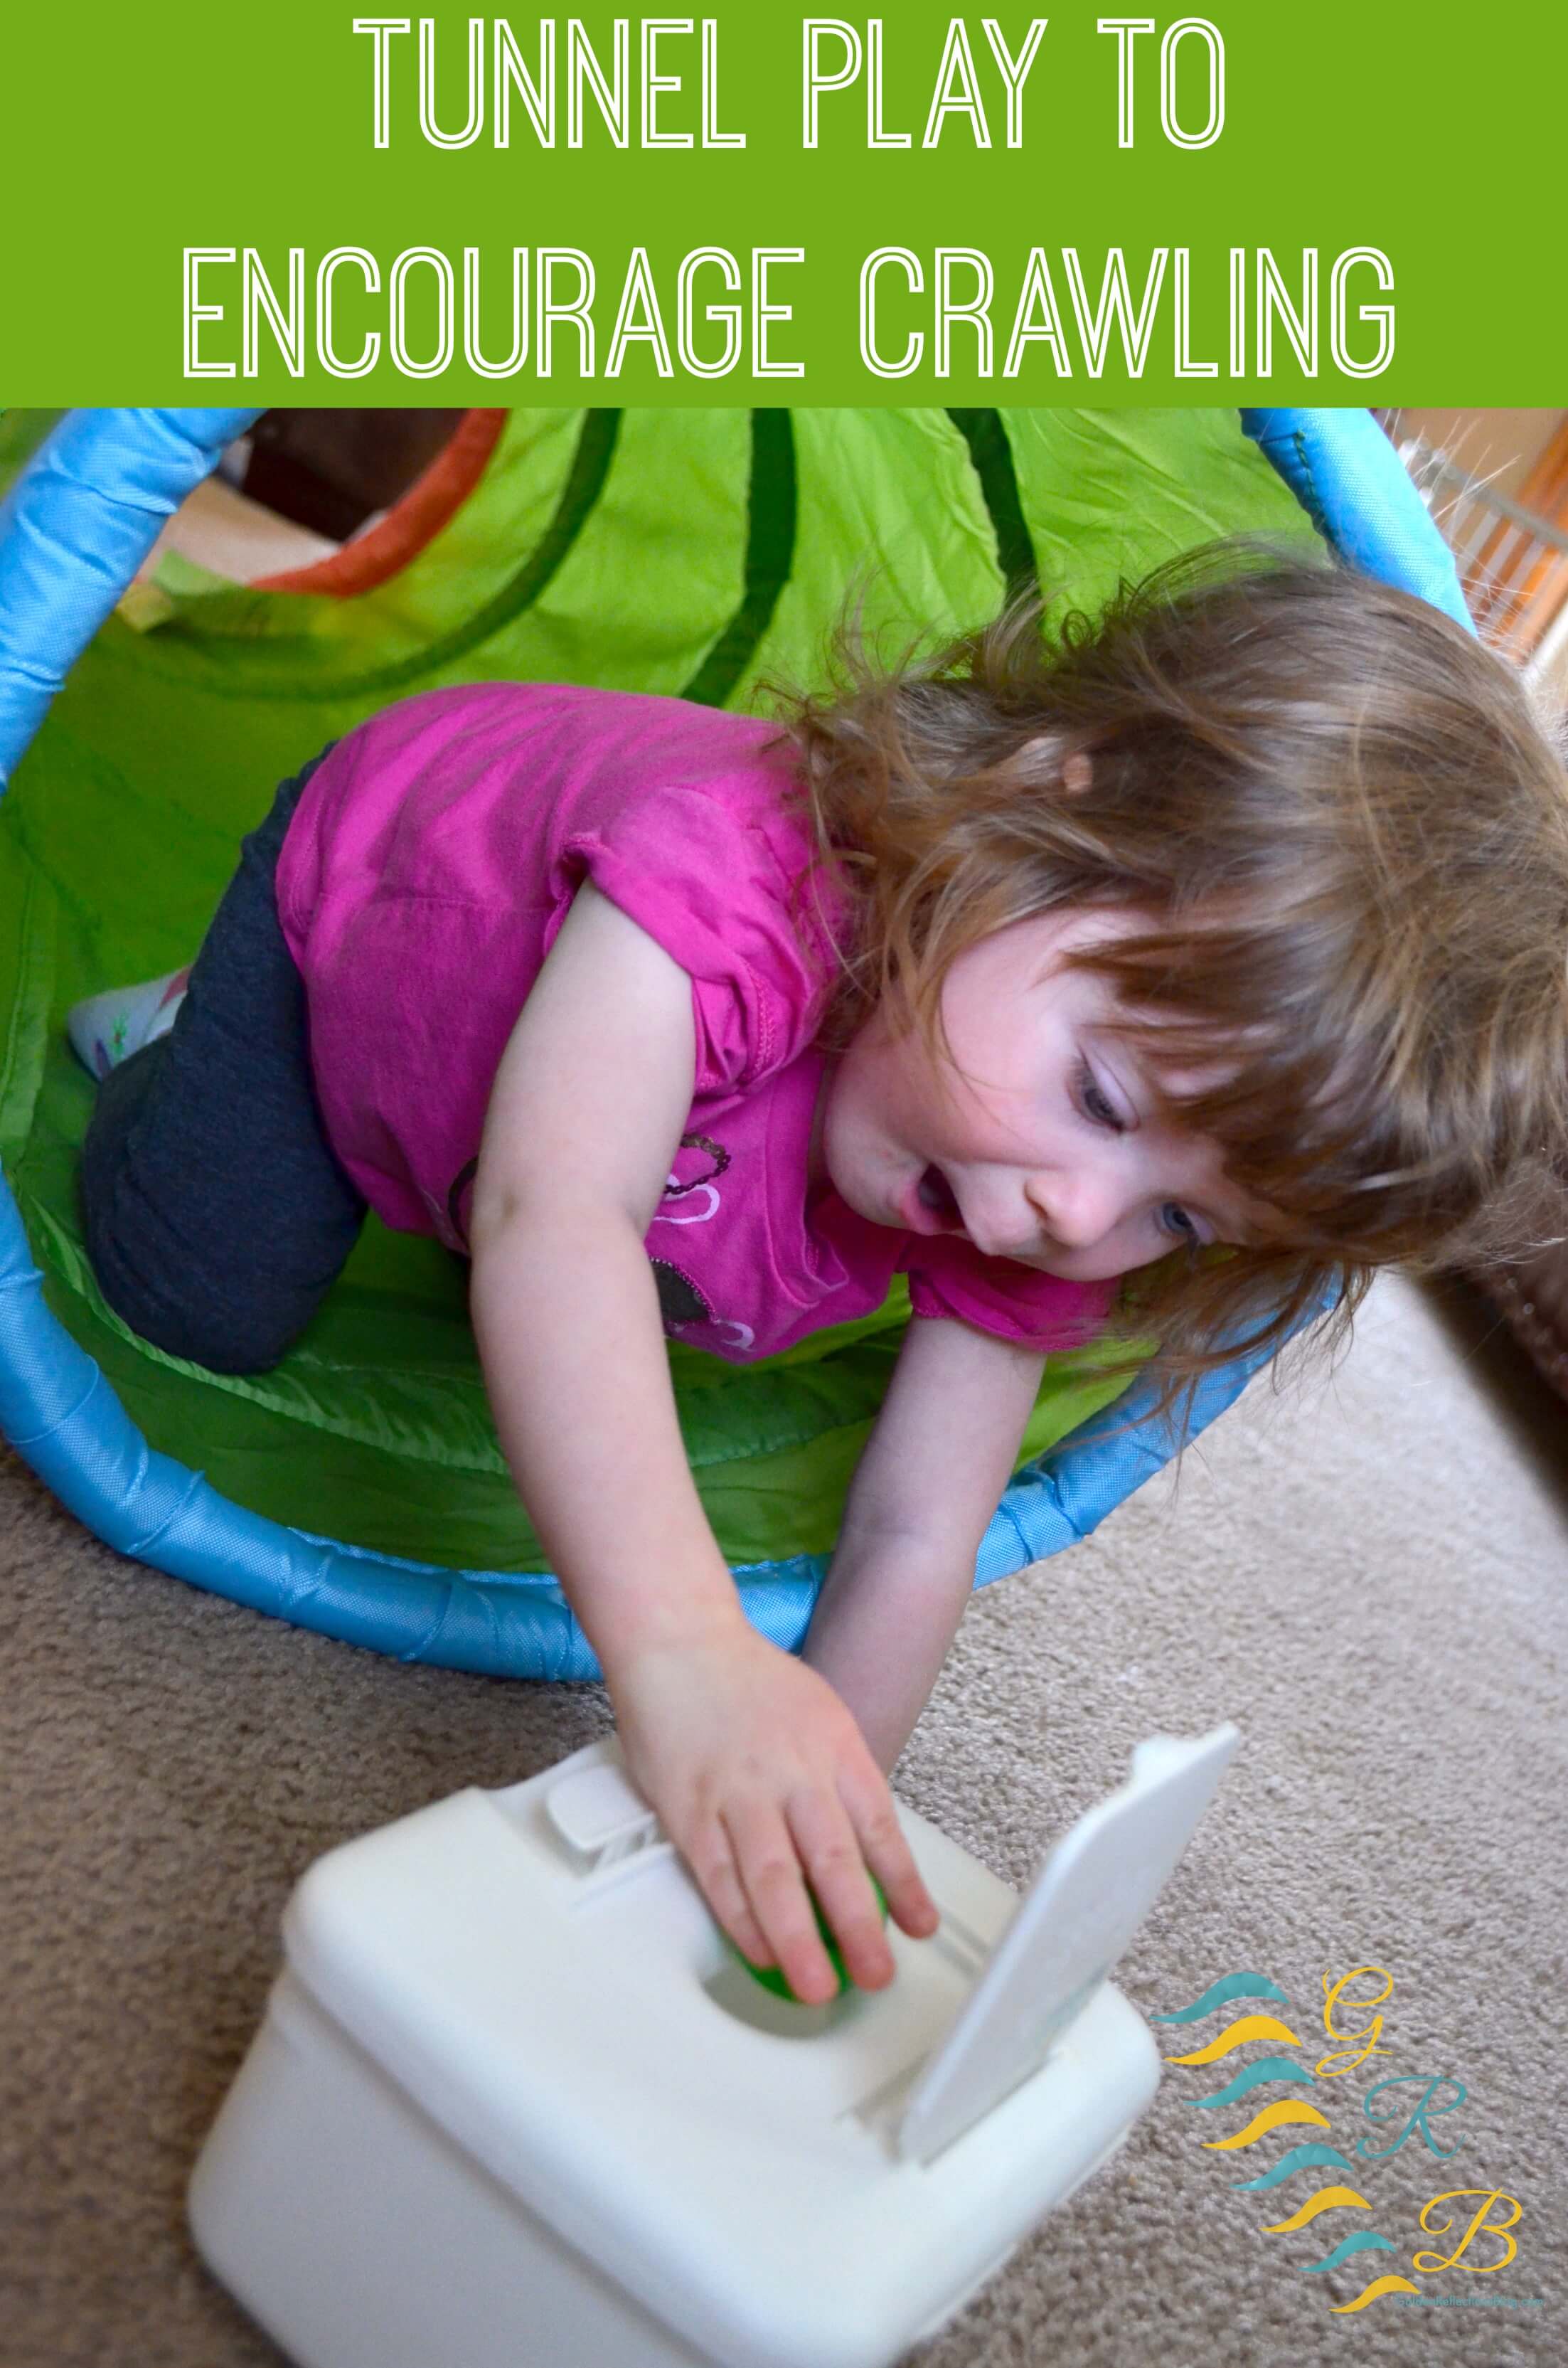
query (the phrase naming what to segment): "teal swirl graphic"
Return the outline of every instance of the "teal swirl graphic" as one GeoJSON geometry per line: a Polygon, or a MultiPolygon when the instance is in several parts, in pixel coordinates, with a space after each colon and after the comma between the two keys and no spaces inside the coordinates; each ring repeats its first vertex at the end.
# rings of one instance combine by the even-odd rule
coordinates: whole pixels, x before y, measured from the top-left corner
{"type": "Polygon", "coordinates": [[[1371,2249],[1396,2250],[1392,2241],[1369,2230],[1360,2230],[1347,2236],[1324,2259],[1314,2264],[1301,2265],[1299,2274],[1315,2274],[1334,2270],[1354,2255],[1371,2249]]]}
{"type": "Polygon", "coordinates": [[[1257,2061],[1240,2071],[1223,2089],[1205,2098],[1191,2098],[1182,2100],[1188,2105],[1205,2110],[1237,2102],[1259,2084],[1281,2081],[1300,2083],[1314,2077],[1304,2066],[1291,2059],[1281,2056],[1272,2056],[1257,2061]]]}
{"type": "Polygon", "coordinates": [[[1303,2143],[1289,2150],[1269,2171],[1255,2179],[1232,2183],[1233,2188],[1245,2192],[1260,2192],[1271,2190],[1300,2170],[1318,2167],[1333,2167],[1353,2175],[1357,2168],[1344,2154],[1323,2143],[1303,2143]]]}
{"type": "Polygon", "coordinates": [[[1267,1976],[1254,1971],[1243,1971],[1217,1980],[1197,1999],[1183,2009],[1148,2017],[1152,2022],[1187,2023],[1193,2022],[1238,1997],[1259,1997],[1270,1998],[1282,2004],[1290,2004],[1287,1994],[1267,1976]]]}

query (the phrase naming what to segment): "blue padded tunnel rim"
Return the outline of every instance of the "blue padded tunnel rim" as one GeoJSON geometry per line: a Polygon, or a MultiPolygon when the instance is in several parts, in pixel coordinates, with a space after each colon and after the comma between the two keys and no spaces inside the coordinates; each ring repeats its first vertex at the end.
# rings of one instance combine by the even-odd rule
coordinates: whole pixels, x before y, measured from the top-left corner
{"type": "MultiPolygon", "coordinates": [[[[16,1199],[0,1178],[0,1431],[62,1504],[109,1546],[171,1577],[305,1628],[398,1657],[492,1676],[585,1681],[599,1676],[597,1659],[553,1577],[451,1570],[349,1546],[269,1520],[221,1496],[202,1475],[148,1445],[96,1363],[49,1309],[16,1199]]],[[[259,414],[254,408],[77,411],[60,423],[0,506],[0,789],[7,781],[68,672],[126,588],[164,521],[259,414]]],[[[1367,411],[1244,408],[1240,418],[1326,540],[1356,568],[1415,592],[1473,632],[1452,559],[1393,448],[1367,411]]],[[[1142,1383],[1014,1476],[979,1548],[976,1587],[1075,1543],[1167,1461],[1175,1448],[1167,1426],[1152,1420],[1153,1388],[1142,1383]]],[[[790,1651],[802,1643],[828,1557],[803,1556],[736,1568],[742,1609],[761,1633],[790,1651]]],[[[1252,1356],[1206,1376],[1196,1395],[1187,1436],[1194,1436],[1235,1400],[1263,1359],[1252,1356]]]]}

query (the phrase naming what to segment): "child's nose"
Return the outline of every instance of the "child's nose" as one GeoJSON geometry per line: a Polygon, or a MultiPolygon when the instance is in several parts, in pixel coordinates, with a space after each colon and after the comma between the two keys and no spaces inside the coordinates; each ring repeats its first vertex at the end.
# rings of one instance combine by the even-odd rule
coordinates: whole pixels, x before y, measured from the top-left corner
{"type": "Polygon", "coordinates": [[[1064,1249],[1087,1250],[1101,1243],[1121,1221],[1120,1194],[1113,1179],[1089,1171],[1058,1171],[1037,1179],[1029,1193],[1046,1232],[1064,1249]]]}

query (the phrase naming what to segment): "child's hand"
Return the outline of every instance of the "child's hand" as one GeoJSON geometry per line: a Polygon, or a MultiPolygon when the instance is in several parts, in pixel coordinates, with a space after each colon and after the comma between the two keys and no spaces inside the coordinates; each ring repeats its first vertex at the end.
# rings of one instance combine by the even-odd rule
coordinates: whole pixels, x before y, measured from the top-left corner
{"type": "Polygon", "coordinates": [[[709,1642],[648,1646],[617,1668],[609,1685],[628,1767],[692,1871],[721,1926],[754,1964],[777,1964],[801,2001],[820,2004],[835,1995],[838,1981],[822,1943],[806,1888],[808,1881],[858,1987],[876,1989],[892,1981],[895,1968],[866,1871],[878,1876],[895,1921],[914,1938],[930,1935],[939,1919],[899,1825],[888,1786],[847,1708],[826,1680],[743,1624],[709,1642]]]}

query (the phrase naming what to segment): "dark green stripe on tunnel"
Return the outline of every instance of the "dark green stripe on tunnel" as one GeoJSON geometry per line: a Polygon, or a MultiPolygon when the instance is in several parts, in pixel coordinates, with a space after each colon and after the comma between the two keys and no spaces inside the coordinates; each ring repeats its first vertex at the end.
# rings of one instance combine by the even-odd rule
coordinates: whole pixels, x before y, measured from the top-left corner
{"type": "Polygon", "coordinates": [[[788,410],[760,407],[751,413],[752,442],[747,502],[747,538],[741,603],[681,695],[699,703],[721,705],[734,692],[767,628],[793,564],[798,516],[797,478],[793,427],[788,410]]]}
{"type": "Polygon", "coordinates": [[[949,408],[949,416],[965,438],[993,528],[998,558],[1009,598],[1026,589],[1038,589],[1038,573],[1034,549],[1024,515],[1010,448],[999,412],[994,408],[949,408]]]}
{"type": "Polygon", "coordinates": [[[382,689],[422,676],[478,646],[531,606],[539,598],[572,549],[603,488],[614,455],[623,415],[619,407],[587,410],[564,486],[551,519],[533,551],[507,582],[466,623],[414,656],[347,683],[334,683],[333,689],[382,689]]]}
{"type": "MultiPolygon", "coordinates": [[[[350,697],[399,689],[414,684],[486,642],[536,602],[570,553],[599,498],[615,456],[623,414],[619,408],[605,407],[586,410],[564,484],[551,517],[537,543],[503,586],[470,618],[406,657],[369,669],[297,672],[277,665],[266,644],[226,641],[206,654],[222,656],[200,686],[224,698],[266,700],[350,697]]],[[[150,636],[138,660],[149,673],[160,672],[157,636],[150,636]]],[[[200,635],[187,629],[181,639],[200,644],[200,635]]]]}

